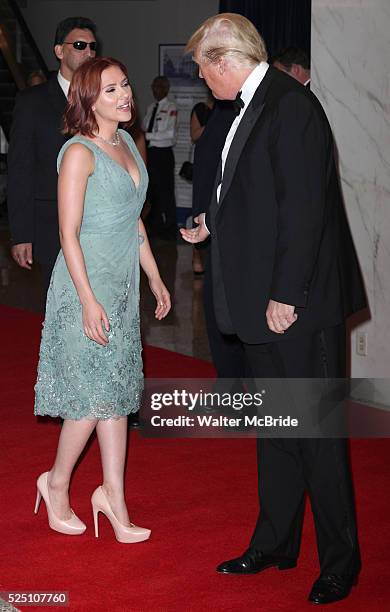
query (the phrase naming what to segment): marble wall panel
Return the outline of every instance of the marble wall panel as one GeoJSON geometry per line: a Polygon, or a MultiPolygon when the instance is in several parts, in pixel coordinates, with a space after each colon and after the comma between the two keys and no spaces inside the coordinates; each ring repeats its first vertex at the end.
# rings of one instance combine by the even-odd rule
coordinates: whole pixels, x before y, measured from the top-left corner
{"type": "MultiPolygon", "coordinates": [[[[352,375],[357,377],[390,378],[390,115],[390,0],[312,0],[312,88],[323,104],[332,127],[337,145],[341,178],[346,207],[364,276],[370,304],[371,320],[359,325],[352,333],[351,355],[352,375]],[[361,356],[356,353],[357,333],[367,333],[367,356],[361,356]]],[[[390,399],[390,383],[378,381],[381,397],[390,399]]]]}

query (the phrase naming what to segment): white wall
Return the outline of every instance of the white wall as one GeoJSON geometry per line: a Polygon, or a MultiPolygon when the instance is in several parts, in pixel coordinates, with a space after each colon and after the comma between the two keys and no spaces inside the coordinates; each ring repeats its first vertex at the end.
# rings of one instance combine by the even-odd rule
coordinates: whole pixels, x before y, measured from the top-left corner
{"type": "Polygon", "coordinates": [[[219,2],[214,0],[78,0],[28,0],[27,6],[23,11],[24,17],[50,69],[55,69],[58,65],[53,53],[53,42],[56,24],[66,17],[80,15],[91,18],[97,24],[99,37],[103,42],[103,54],[112,56],[123,61],[128,68],[130,77],[136,94],[141,115],[152,100],[150,84],[154,76],[158,75],[158,47],[160,43],[186,43],[193,31],[208,17],[218,12],[219,2]]]}
{"type": "MultiPolygon", "coordinates": [[[[390,202],[390,91],[390,4],[389,0],[312,0],[312,87],[322,102],[333,129],[339,152],[341,177],[346,206],[367,288],[372,319],[353,332],[351,349],[352,375],[356,377],[390,378],[390,202]],[[362,331],[367,333],[367,357],[356,354],[356,334],[362,331]]],[[[390,381],[377,382],[378,400],[384,404],[390,401],[390,381]]]]}

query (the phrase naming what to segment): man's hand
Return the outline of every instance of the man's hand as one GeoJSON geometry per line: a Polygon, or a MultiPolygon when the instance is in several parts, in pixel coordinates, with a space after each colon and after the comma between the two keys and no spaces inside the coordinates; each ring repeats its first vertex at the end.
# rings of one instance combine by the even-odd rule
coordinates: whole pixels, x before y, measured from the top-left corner
{"type": "Polygon", "coordinates": [[[276,333],[282,334],[297,320],[298,316],[294,311],[295,310],[295,306],[285,304],[270,300],[266,312],[267,323],[270,330],[276,333]]]}
{"type": "Polygon", "coordinates": [[[32,251],[32,243],[21,243],[15,245],[11,247],[11,254],[16,263],[21,267],[30,270],[32,266],[33,262],[32,251]]]}
{"type": "Polygon", "coordinates": [[[199,216],[194,218],[195,223],[198,224],[198,227],[191,229],[180,229],[181,234],[184,240],[193,244],[197,243],[202,242],[207,239],[210,234],[205,224],[205,213],[201,213],[199,216]]]}

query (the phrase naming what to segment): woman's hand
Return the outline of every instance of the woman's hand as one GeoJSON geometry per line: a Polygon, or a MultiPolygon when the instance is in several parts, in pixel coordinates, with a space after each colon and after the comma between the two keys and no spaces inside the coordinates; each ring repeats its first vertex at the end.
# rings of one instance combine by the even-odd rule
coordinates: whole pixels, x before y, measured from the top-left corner
{"type": "Polygon", "coordinates": [[[108,345],[108,339],[105,334],[103,328],[103,324],[106,331],[108,332],[110,328],[107,315],[103,307],[96,300],[92,300],[83,305],[83,326],[85,334],[88,338],[103,346],[108,345]]]}
{"type": "Polygon", "coordinates": [[[171,304],[170,295],[160,277],[149,279],[149,285],[152,292],[156,299],[157,305],[155,311],[155,317],[160,320],[167,316],[171,308],[171,304]]]}

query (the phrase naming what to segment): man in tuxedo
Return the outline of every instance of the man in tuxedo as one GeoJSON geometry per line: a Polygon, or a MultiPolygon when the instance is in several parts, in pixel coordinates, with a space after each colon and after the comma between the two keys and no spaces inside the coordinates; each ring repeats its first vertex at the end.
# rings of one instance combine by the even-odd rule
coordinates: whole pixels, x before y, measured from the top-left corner
{"type": "Polygon", "coordinates": [[[272,58],[272,65],[276,68],[288,74],[306,87],[310,87],[310,62],[306,53],[301,49],[292,46],[285,49],[272,58]]]}
{"type": "Polygon", "coordinates": [[[57,206],[57,171],[56,162],[58,153],[67,138],[61,133],[63,114],[66,106],[68,91],[73,73],[82,62],[96,54],[96,26],[90,19],[79,17],[70,17],[60,22],[57,27],[54,44],[54,52],[60,63],[59,71],[46,82],[23,91],[18,94],[15,105],[8,157],[8,206],[12,245],[11,251],[14,259],[22,268],[30,270],[34,262],[38,262],[41,268],[45,293],[45,298],[56,258],[60,249],[57,206]]]}
{"type": "MultiPolygon", "coordinates": [[[[199,66],[199,71],[217,99],[235,100],[238,112],[225,141],[209,210],[198,217],[198,228],[182,231],[183,238],[194,244],[211,236],[212,289],[216,323],[221,333],[238,338],[252,378],[341,378],[345,376],[345,317],[366,305],[361,275],[342,203],[334,156],[331,130],[319,101],[307,88],[269,65],[264,43],[254,26],[242,15],[226,13],[209,18],[192,36],[187,46],[199,66]]],[[[310,602],[330,603],[348,596],[360,569],[360,557],[346,441],[342,439],[284,438],[258,440],[259,492],[260,513],[248,550],[238,557],[220,564],[216,571],[226,574],[253,574],[274,566],[283,569],[295,567],[299,551],[306,490],[310,497],[317,533],[320,573],[309,594],[310,602]]]]}

